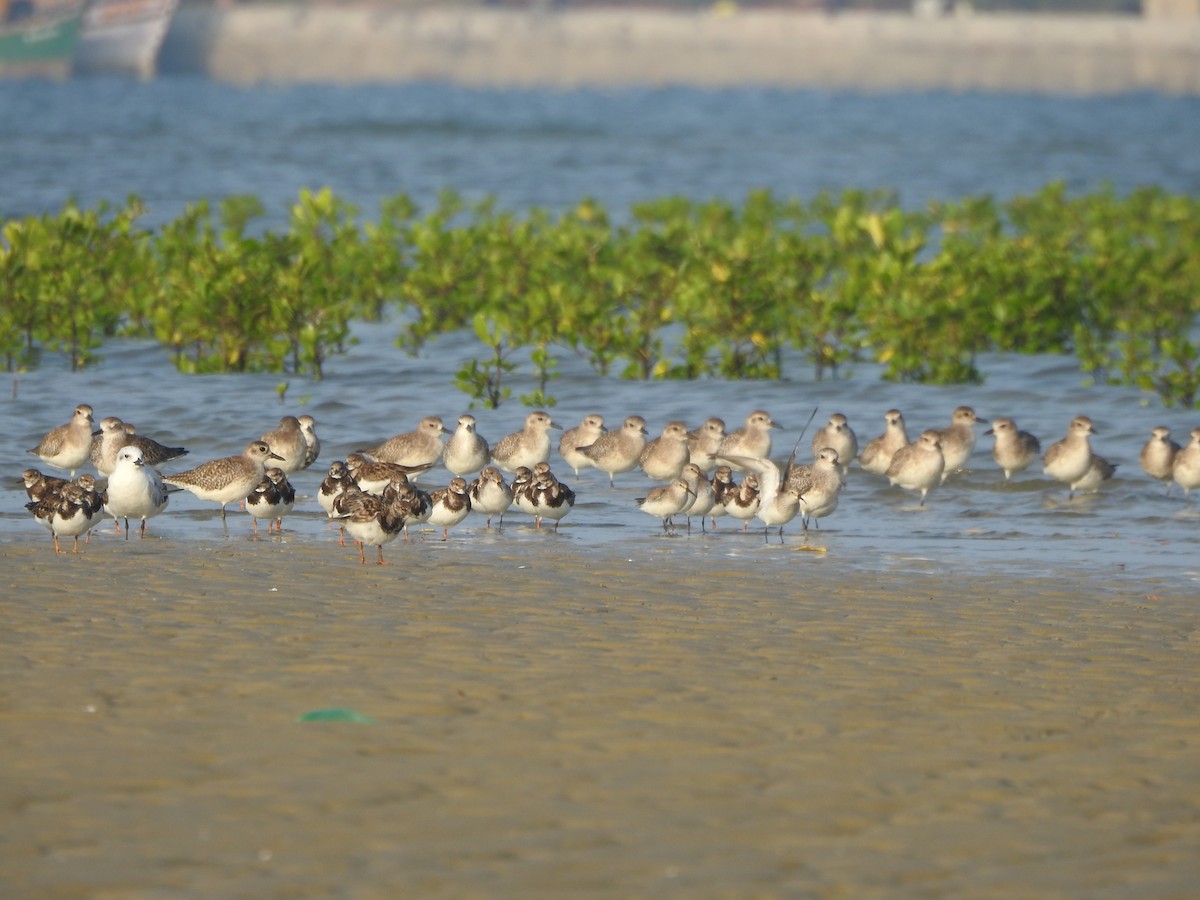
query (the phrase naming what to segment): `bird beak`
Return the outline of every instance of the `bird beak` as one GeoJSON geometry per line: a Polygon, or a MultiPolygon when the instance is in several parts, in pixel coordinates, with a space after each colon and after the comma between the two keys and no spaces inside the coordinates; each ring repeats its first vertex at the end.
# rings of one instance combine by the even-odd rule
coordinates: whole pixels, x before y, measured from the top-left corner
{"type": "Polygon", "coordinates": [[[285,458],[273,452],[269,453],[268,459],[269,458],[282,461],[285,458]]]}

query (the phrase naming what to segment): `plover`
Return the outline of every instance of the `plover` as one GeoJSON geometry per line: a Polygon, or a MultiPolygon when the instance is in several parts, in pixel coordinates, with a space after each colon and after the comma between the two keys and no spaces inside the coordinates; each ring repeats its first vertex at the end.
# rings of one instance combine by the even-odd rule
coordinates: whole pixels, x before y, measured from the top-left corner
{"type": "Polygon", "coordinates": [[[885,474],[891,484],[909,490],[919,491],[921,495],[919,506],[923,507],[929,489],[941,483],[945,465],[937,430],[925,430],[917,440],[896,451],[885,474]]]}
{"type": "Polygon", "coordinates": [[[486,466],[469,486],[469,493],[473,511],[487,516],[486,527],[490,529],[493,516],[499,515],[498,529],[502,526],[504,514],[512,504],[514,497],[512,488],[505,482],[503,475],[496,466],[486,466]]]}
{"type": "Polygon", "coordinates": [[[246,509],[253,519],[253,532],[257,534],[258,520],[268,519],[268,536],[274,531],[277,535],[282,533],[282,517],[294,509],[295,491],[283,469],[275,466],[266,469],[263,477],[246,498],[246,509]]]}
{"type": "Polygon", "coordinates": [[[951,426],[941,429],[936,429],[944,461],[944,466],[941,478],[942,484],[952,474],[960,472],[968,461],[975,448],[976,436],[973,426],[977,424],[989,424],[987,420],[977,416],[973,408],[966,406],[959,406],[953,411],[951,426]]]}
{"type": "MultiPolygon", "coordinates": [[[[782,427],[772,419],[769,413],[763,410],[755,410],[748,415],[743,426],[728,434],[722,441],[718,451],[718,456],[727,458],[736,456],[765,459],[770,457],[772,442],[770,431],[782,427]]],[[[734,463],[728,463],[735,469],[739,467],[734,463]]]]}
{"type": "Polygon", "coordinates": [[[580,425],[565,431],[559,440],[558,451],[561,458],[572,467],[577,476],[582,468],[592,467],[594,464],[590,458],[575,448],[593,444],[606,429],[602,415],[590,414],[583,418],[580,425]]]}
{"type": "Polygon", "coordinates": [[[1095,492],[1099,490],[1103,483],[1113,477],[1118,466],[1110,462],[1097,454],[1093,453],[1090,465],[1084,476],[1074,483],[1073,489],[1084,492],[1095,492]]]}
{"type": "Polygon", "coordinates": [[[320,441],[315,431],[315,419],[310,415],[301,415],[298,419],[306,445],[306,451],[302,469],[306,469],[313,465],[319,456],[321,447],[320,441]]]}
{"type": "Polygon", "coordinates": [[[224,457],[208,461],[190,470],[163,477],[164,483],[182,488],[202,500],[220,504],[222,523],[226,517],[225,507],[228,503],[244,499],[262,478],[268,463],[280,460],[265,441],[251,441],[240,455],[224,457]]]}
{"type": "Polygon", "coordinates": [[[463,414],[458,419],[456,430],[444,446],[442,461],[446,469],[456,476],[462,476],[480,471],[484,467],[488,465],[491,455],[488,442],[476,432],[476,418],[469,414],[463,414]]]}
{"type": "Polygon", "coordinates": [[[147,520],[161,513],[168,506],[169,494],[160,474],[154,467],[146,464],[142,450],[133,444],[121,448],[117,453],[114,466],[108,480],[106,510],[116,519],[124,521],[125,537],[129,537],[129,517],[140,519],[140,534],[143,538],[147,529],[147,520]]]}
{"type": "Polygon", "coordinates": [[[522,430],[508,435],[501,439],[492,451],[492,461],[503,470],[514,473],[520,467],[531,468],[538,463],[548,461],[551,450],[549,429],[561,429],[546,412],[539,410],[527,414],[522,430]]]}
{"type": "Polygon", "coordinates": [[[103,418],[100,423],[100,434],[94,446],[91,458],[98,472],[104,476],[110,475],[115,467],[118,452],[124,447],[135,446],[141,450],[143,463],[154,468],[188,454],[188,450],[182,447],[169,447],[145,436],[137,434],[131,425],[114,416],[103,418]]]}
{"type": "Polygon", "coordinates": [[[615,474],[629,471],[636,467],[642,451],[645,447],[647,433],[644,419],[636,414],[625,418],[620,428],[602,433],[592,444],[575,448],[590,460],[594,466],[610,476],[610,488],[614,485],[615,474]]]}
{"type": "Polygon", "coordinates": [[[992,420],[992,427],[984,433],[994,436],[993,457],[999,467],[1003,470],[1006,481],[1013,475],[1027,468],[1037,459],[1041,452],[1040,441],[1030,433],[1019,429],[1015,421],[1006,417],[998,417],[992,420]]]}
{"type": "Polygon", "coordinates": [[[1069,487],[1068,497],[1072,496],[1077,483],[1086,476],[1091,466],[1093,454],[1089,442],[1090,435],[1097,434],[1090,419],[1085,416],[1077,416],[1070,423],[1067,434],[1063,439],[1051,445],[1043,457],[1043,472],[1055,480],[1066,483],[1069,487]]]}
{"type": "Polygon", "coordinates": [[[308,444],[298,418],[294,416],[289,415],[281,418],[277,428],[261,435],[260,440],[267,443],[280,460],[276,467],[287,473],[298,471],[304,467],[308,452],[308,444]]]}
{"type": "Polygon", "coordinates": [[[431,509],[427,523],[443,528],[443,541],[447,540],[448,529],[461,523],[471,513],[471,504],[468,482],[460,476],[455,476],[447,486],[430,493],[431,509]]]}
{"type": "Polygon", "coordinates": [[[1170,438],[1170,429],[1164,426],[1158,426],[1153,429],[1150,438],[1143,447],[1140,453],[1139,460],[1142,469],[1153,478],[1166,482],[1169,492],[1173,479],[1174,462],[1181,446],[1170,438]]]}
{"type": "Polygon", "coordinates": [[[673,517],[682,513],[695,497],[695,493],[684,479],[679,478],[666,485],[655,487],[645,497],[637,498],[635,502],[640,510],[661,520],[664,532],[671,532],[674,527],[673,517]]]}
{"type": "Polygon", "coordinates": [[[688,445],[686,424],[681,421],[672,421],[667,423],[660,435],[647,443],[639,455],[639,466],[648,477],[656,481],[670,481],[678,479],[683,469],[689,463],[690,453],[688,445]]]}
{"type": "Polygon", "coordinates": [[[1200,486],[1200,427],[1191,429],[1189,443],[1180,449],[1176,455],[1173,467],[1173,480],[1183,488],[1186,497],[1190,500],[1190,490],[1200,486]]]}
{"type": "Polygon", "coordinates": [[[429,468],[437,464],[441,457],[443,450],[441,435],[451,433],[445,428],[440,416],[427,416],[420,421],[416,429],[393,437],[371,450],[359,451],[374,460],[408,466],[429,468]]]}
{"type": "Polygon", "coordinates": [[[715,458],[726,436],[725,423],[720,417],[709,417],[700,426],[688,432],[688,442],[690,454],[689,461],[698,465],[706,472],[711,471],[715,464],[715,458]]]}
{"type": "Polygon", "coordinates": [[[867,443],[859,457],[859,463],[864,470],[873,474],[885,476],[895,453],[901,448],[910,443],[906,430],[904,418],[898,409],[890,409],[885,414],[885,432],[867,443]]]}
{"type": "Polygon", "coordinates": [[[826,448],[833,448],[837,453],[840,467],[844,476],[848,471],[850,462],[858,456],[858,444],[856,434],[850,426],[847,417],[841,413],[834,413],[830,417],[826,425],[819,429],[814,436],[811,443],[811,449],[814,461],[818,458],[821,451],[826,448]]]}
{"type": "Polygon", "coordinates": [[[92,447],[92,438],[97,432],[93,417],[93,408],[85,403],[75,407],[71,421],[57,427],[46,433],[37,446],[29,450],[30,454],[37,456],[52,467],[67,470],[70,478],[74,479],[76,473],[90,458],[92,447]]]}

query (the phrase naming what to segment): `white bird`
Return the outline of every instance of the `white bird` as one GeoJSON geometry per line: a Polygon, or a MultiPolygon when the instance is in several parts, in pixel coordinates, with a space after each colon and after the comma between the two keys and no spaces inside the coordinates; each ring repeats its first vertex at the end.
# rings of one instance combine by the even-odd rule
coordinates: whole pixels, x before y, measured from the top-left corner
{"type": "Polygon", "coordinates": [[[465,413],[458,418],[456,430],[446,443],[443,451],[442,462],[446,469],[456,476],[463,476],[477,472],[489,464],[491,452],[487,441],[477,433],[475,416],[465,413]]]}
{"type": "Polygon", "coordinates": [[[113,470],[108,481],[106,511],[116,519],[123,519],[126,539],[129,535],[129,517],[141,520],[140,533],[143,538],[147,528],[147,520],[161,513],[168,506],[169,494],[159,472],[145,463],[143,451],[135,445],[128,445],[118,450],[113,470]]]}

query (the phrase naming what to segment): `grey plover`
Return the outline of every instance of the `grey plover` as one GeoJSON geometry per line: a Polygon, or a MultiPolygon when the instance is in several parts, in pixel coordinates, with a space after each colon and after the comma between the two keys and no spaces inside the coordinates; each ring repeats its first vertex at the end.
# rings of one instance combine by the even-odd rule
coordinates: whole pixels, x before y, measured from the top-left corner
{"type": "Polygon", "coordinates": [[[276,467],[287,473],[299,471],[304,467],[308,452],[308,444],[298,417],[288,415],[281,418],[277,428],[261,435],[260,440],[268,444],[273,452],[281,459],[276,467]]]}
{"type": "Polygon", "coordinates": [[[607,432],[602,415],[593,413],[584,417],[579,426],[566,430],[559,440],[558,451],[561,458],[572,467],[577,476],[580,470],[595,465],[591,459],[576,448],[590,445],[596,441],[602,433],[607,432]]]}
{"type": "Polygon", "coordinates": [[[868,442],[859,456],[859,463],[864,470],[873,474],[885,476],[895,453],[900,449],[910,443],[906,430],[903,414],[897,409],[890,409],[885,414],[885,432],[868,442]]]}
{"type": "Polygon", "coordinates": [[[527,414],[522,430],[504,436],[492,450],[492,462],[504,470],[510,472],[514,472],[521,467],[533,468],[538,462],[548,462],[551,450],[550,429],[561,429],[546,412],[539,410],[527,414]]]}
{"type": "Polygon", "coordinates": [[[1173,467],[1173,481],[1182,487],[1190,503],[1190,490],[1200,486],[1200,427],[1191,429],[1189,443],[1180,449],[1176,455],[1173,467]]]}
{"type": "Polygon", "coordinates": [[[943,483],[952,474],[960,472],[965,466],[974,450],[976,443],[976,435],[973,426],[977,424],[989,424],[987,420],[977,416],[973,408],[966,406],[959,406],[953,411],[951,425],[942,429],[936,429],[944,461],[944,466],[941,478],[943,483]]]}
{"type": "Polygon", "coordinates": [[[1089,441],[1090,436],[1097,433],[1091,420],[1085,416],[1077,416],[1071,421],[1066,436],[1061,440],[1051,445],[1043,457],[1043,473],[1056,480],[1065,483],[1069,486],[1068,497],[1072,496],[1076,486],[1088,473],[1091,466],[1093,453],[1089,441]]]}
{"type": "Polygon", "coordinates": [[[688,432],[688,442],[690,454],[689,461],[698,465],[706,472],[712,471],[716,463],[716,456],[726,435],[725,421],[718,417],[709,417],[698,427],[688,432]]]}
{"type": "MultiPolygon", "coordinates": [[[[718,451],[718,456],[726,458],[736,456],[765,459],[770,457],[772,442],[770,431],[782,427],[772,419],[769,413],[763,410],[755,410],[748,415],[743,426],[728,434],[722,441],[718,451]]],[[[735,463],[728,463],[736,469],[740,467],[735,463]]]]}
{"type": "Polygon", "coordinates": [[[420,421],[414,430],[393,437],[373,449],[363,451],[359,451],[374,460],[414,467],[419,466],[428,468],[437,464],[443,452],[442,435],[451,433],[444,427],[442,419],[436,416],[427,416],[420,421]]]}
{"type": "Polygon", "coordinates": [[[921,496],[918,506],[924,506],[927,493],[932,487],[941,483],[945,464],[937,430],[925,430],[917,440],[896,451],[885,474],[891,484],[909,490],[919,491],[921,496]]]}
{"type": "Polygon", "coordinates": [[[68,471],[71,479],[75,478],[75,473],[87,463],[90,457],[92,448],[92,439],[97,430],[94,423],[92,406],[85,404],[79,404],[75,408],[70,422],[59,426],[46,433],[37,446],[27,451],[43,460],[47,465],[68,471]]]}
{"type": "Polygon", "coordinates": [[[690,459],[690,451],[688,445],[686,424],[681,421],[672,421],[667,423],[659,436],[647,442],[639,456],[639,466],[648,477],[656,481],[671,481],[677,479],[690,459]]]}
{"type": "Polygon", "coordinates": [[[306,469],[312,466],[319,457],[321,444],[315,430],[316,424],[315,419],[310,415],[300,415],[298,419],[306,445],[304,462],[301,468],[306,469]]]}
{"type": "Polygon", "coordinates": [[[1167,482],[1168,492],[1173,482],[1174,462],[1181,446],[1170,438],[1170,429],[1165,426],[1157,426],[1152,431],[1151,436],[1140,451],[1139,460],[1142,469],[1153,478],[1167,482]]]}
{"type": "Polygon", "coordinates": [[[280,461],[278,456],[265,441],[251,441],[240,455],[224,457],[208,461],[190,470],[163,477],[164,483],[187,490],[199,499],[220,504],[222,522],[226,517],[226,504],[246,498],[263,476],[268,463],[280,461]]]}
{"type": "Polygon", "coordinates": [[[815,433],[811,443],[812,456],[815,461],[823,449],[831,448],[836,451],[843,476],[847,473],[851,462],[858,456],[858,444],[856,434],[850,426],[847,417],[841,413],[833,413],[827,423],[815,433]]]}
{"type": "Polygon", "coordinates": [[[187,448],[179,447],[169,447],[136,432],[131,425],[114,416],[103,418],[100,423],[100,434],[94,445],[91,457],[98,473],[104,476],[110,475],[114,469],[118,452],[126,446],[136,446],[141,450],[143,463],[155,468],[188,454],[187,448]]]}
{"type": "Polygon", "coordinates": [[[998,466],[1002,469],[1006,480],[1027,468],[1038,458],[1041,452],[1040,442],[1037,437],[1026,431],[1020,430],[1013,419],[1006,417],[997,417],[992,420],[992,426],[984,433],[994,436],[993,457],[998,466]]]}
{"type": "Polygon", "coordinates": [[[837,509],[840,493],[844,485],[838,451],[831,446],[820,449],[811,465],[795,466],[788,478],[788,485],[797,490],[800,496],[800,511],[804,531],[808,532],[810,524],[830,515],[837,509]]]}
{"type": "Polygon", "coordinates": [[[645,421],[641,416],[633,415],[625,418],[620,428],[602,433],[592,444],[575,448],[581,453],[591,460],[594,466],[610,476],[610,488],[614,485],[615,474],[630,471],[637,466],[640,455],[646,444],[646,434],[645,421]]]}

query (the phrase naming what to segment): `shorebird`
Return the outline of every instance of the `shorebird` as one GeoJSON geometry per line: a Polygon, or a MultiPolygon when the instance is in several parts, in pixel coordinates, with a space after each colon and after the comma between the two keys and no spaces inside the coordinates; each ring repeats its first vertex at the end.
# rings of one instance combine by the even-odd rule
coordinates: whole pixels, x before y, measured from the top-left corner
{"type": "Polygon", "coordinates": [[[46,475],[36,468],[31,468],[23,470],[23,479],[28,499],[33,502],[37,502],[50,496],[60,494],[62,489],[71,482],[67,479],[46,475]]]}
{"type": "Polygon", "coordinates": [[[847,417],[841,413],[833,413],[825,425],[815,433],[811,443],[811,448],[814,461],[818,458],[822,449],[831,448],[836,451],[842,474],[847,475],[850,463],[858,456],[858,444],[856,434],[850,426],[847,417]]]}
{"type": "Polygon", "coordinates": [[[210,460],[190,470],[163,477],[164,483],[187,490],[199,499],[220,504],[222,523],[226,520],[226,505],[230,502],[243,500],[258,483],[264,473],[268,462],[280,460],[267,443],[262,441],[251,441],[241,454],[210,460]]]}
{"type": "Polygon", "coordinates": [[[480,471],[483,467],[487,466],[491,457],[491,452],[487,441],[477,433],[475,416],[468,414],[459,416],[456,429],[445,445],[442,460],[446,469],[456,476],[462,476],[480,471]]]}
{"type": "Polygon", "coordinates": [[[690,454],[689,461],[698,465],[706,472],[712,470],[715,464],[715,458],[726,436],[725,423],[720,417],[709,417],[698,427],[688,432],[688,442],[690,454]]]}
{"type": "Polygon", "coordinates": [[[366,564],[365,546],[375,546],[378,552],[377,565],[385,565],[382,546],[396,538],[405,527],[408,507],[398,492],[386,489],[383,496],[377,496],[354,489],[348,489],[341,494],[335,504],[335,511],[343,526],[359,549],[361,564],[366,564]]]}
{"type": "Polygon", "coordinates": [[[438,463],[443,452],[441,435],[450,433],[444,426],[441,418],[434,416],[427,416],[420,421],[416,429],[393,437],[373,449],[359,452],[376,461],[389,462],[406,466],[430,468],[438,463]]]}
{"type": "Polygon", "coordinates": [[[172,447],[166,446],[148,437],[137,434],[131,425],[114,416],[103,418],[100,423],[100,434],[93,444],[91,459],[100,475],[109,476],[114,470],[118,453],[123,447],[136,446],[141,450],[144,464],[156,468],[165,463],[186,455],[189,451],[182,447],[172,447]]]}
{"type": "MultiPolygon", "coordinates": [[[[772,419],[769,413],[763,410],[755,410],[748,415],[743,426],[728,434],[722,441],[717,455],[724,458],[739,457],[766,459],[770,456],[772,444],[770,430],[782,427],[772,419]]],[[[728,463],[736,470],[740,467],[735,463],[728,463]]]]}
{"type": "Polygon", "coordinates": [[[753,457],[718,455],[721,461],[754,474],[746,476],[743,485],[753,477],[757,480],[757,503],[754,516],[764,523],[764,540],[768,540],[770,528],[777,527],[781,544],[783,540],[783,527],[800,512],[801,496],[800,491],[792,482],[796,474],[796,449],[794,449],[783,472],[771,459],[753,457]]]}
{"type": "Polygon", "coordinates": [[[890,483],[905,489],[919,491],[921,495],[919,505],[923,508],[928,490],[934,486],[941,483],[945,465],[938,432],[934,430],[925,430],[917,440],[896,451],[885,474],[890,483]]]}
{"type": "Polygon", "coordinates": [[[1157,426],[1152,431],[1151,437],[1142,448],[1139,459],[1142,469],[1153,478],[1166,482],[1168,494],[1173,482],[1174,463],[1181,446],[1170,438],[1170,429],[1164,426],[1157,426]]]}
{"type": "Polygon", "coordinates": [[[129,535],[129,517],[140,519],[140,534],[143,538],[147,529],[147,520],[161,513],[168,506],[169,494],[160,474],[154,467],[146,464],[143,451],[134,444],[120,448],[117,454],[112,472],[108,480],[106,509],[113,518],[123,520],[126,540],[129,535]]]}
{"type": "Polygon", "coordinates": [[[318,503],[331,520],[334,516],[334,504],[338,496],[351,486],[357,486],[345,462],[341,460],[336,460],[331,463],[327,474],[319,487],[317,495],[318,503]]]}
{"type": "Polygon", "coordinates": [[[686,424],[681,421],[672,421],[667,423],[660,435],[647,443],[639,455],[639,466],[646,475],[656,481],[670,481],[678,479],[690,459],[686,424]]]}
{"type": "Polygon", "coordinates": [[[944,464],[941,480],[943,484],[950,475],[961,471],[968,461],[975,448],[976,436],[973,426],[977,424],[989,424],[987,420],[977,416],[972,407],[959,405],[953,412],[951,426],[936,431],[941,446],[944,464]]]}
{"type": "Polygon", "coordinates": [[[653,488],[645,497],[637,498],[635,502],[640,510],[661,520],[664,532],[670,533],[674,528],[673,516],[681,514],[695,498],[695,493],[686,480],[679,478],[666,485],[653,488]]]}
{"type": "Polygon", "coordinates": [[[1191,429],[1189,443],[1181,449],[1176,455],[1173,467],[1173,480],[1183,488],[1186,498],[1190,501],[1190,490],[1200,486],[1200,427],[1191,429]]]}
{"type": "Polygon", "coordinates": [[[1087,475],[1091,466],[1093,454],[1089,442],[1090,435],[1097,434],[1090,419],[1085,416],[1077,416],[1070,423],[1067,434],[1063,439],[1051,445],[1043,457],[1043,473],[1056,480],[1068,484],[1069,488],[1068,497],[1072,496],[1077,484],[1087,475]]]}
{"type": "Polygon", "coordinates": [[[1015,421],[1006,417],[998,417],[992,420],[992,427],[984,433],[994,436],[993,457],[999,467],[1003,470],[1006,480],[1010,480],[1012,475],[1022,471],[1030,466],[1038,457],[1041,451],[1040,441],[1030,433],[1019,429],[1015,421]]]}
{"type": "Polygon", "coordinates": [[[812,465],[795,466],[786,483],[800,493],[800,509],[803,529],[807,533],[810,523],[832,514],[836,510],[840,493],[844,485],[838,451],[831,447],[825,447],[818,452],[812,465]]]}
{"type": "Polygon", "coordinates": [[[460,476],[455,476],[447,486],[430,493],[431,511],[428,520],[429,524],[443,527],[443,541],[447,540],[448,528],[459,524],[471,513],[471,504],[468,482],[460,476]]]}
{"type": "Polygon", "coordinates": [[[469,486],[469,493],[473,510],[487,516],[486,527],[490,529],[493,516],[500,515],[498,529],[502,527],[504,513],[509,509],[514,499],[514,491],[504,480],[503,475],[496,466],[486,466],[469,486]]]}
{"type": "Polygon", "coordinates": [[[541,529],[543,519],[550,519],[554,521],[554,533],[558,533],[560,521],[572,510],[576,500],[576,495],[570,487],[560,482],[548,469],[536,472],[530,485],[524,491],[534,511],[535,528],[541,529]]]}
{"type": "Polygon", "coordinates": [[[706,531],[705,524],[705,517],[713,511],[716,501],[716,496],[712,483],[708,480],[702,467],[698,464],[690,462],[683,468],[680,478],[688,484],[689,489],[693,495],[683,512],[688,518],[688,528],[690,533],[690,521],[692,516],[700,516],[702,531],[706,531]]]}
{"type": "Polygon", "coordinates": [[[713,489],[714,501],[710,513],[713,528],[716,529],[716,518],[727,513],[726,504],[729,497],[736,493],[738,489],[738,485],[733,477],[733,469],[727,465],[718,465],[715,470],[710,483],[713,489]]]}
{"type": "Polygon", "coordinates": [[[873,474],[885,476],[895,453],[910,442],[907,434],[903,415],[898,409],[890,409],[885,414],[885,432],[868,442],[859,456],[859,463],[864,470],[873,474]]]}
{"type": "Polygon", "coordinates": [[[263,477],[246,499],[246,510],[253,517],[254,527],[253,531],[256,535],[258,519],[268,519],[268,536],[273,532],[282,534],[282,517],[293,510],[295,498],[295,491],[282,468],[274,466],[266,469],[263,477]]]}
{"type": "Polygon", "coordinates": [[[52,467],[67,470],[71,479],[75,478],[75,473],[90,459],[93,436],[98,433],[94,423],[92,406],[81,404],[75,407],[71,421],[57,427],[46,433],[37,446],[29,450],[30,454],[37,456],[52,467]]]}
{"type": "Polygon", "coordinates": [[[412,466],[395,463],[369,460],[360,453],[352,453],[347,455],[345,462],[350,476],[361,489],[368,493],[379,494],[399,476],[403,476],[405,480],[431,468],[433,463],[412,466]]]}
{"type": "Polygon", "coordinates": [[[268,444],[271,449],[279,458],[278,468],[289,474],[304,468],[308,454],[308,443],[299,419],[294,416],[289,415],[281,418],[277,428],[261,435],[260,440],[268,444]]]}
{"type": "Polygon", "coordinates": [[[538,462],[548,462],[551,450],[551,443],[548,432],[550,428],[562,430],[545,411],[538,410],[527,415],[522,430],[508,435],[501,439],[492,451],[492,461],[503,470],[514,473],[520,467],[533,468],[538,462]]]}
{"type": "Polygon", "coordinates": [[[320,441],[315,431],[315,419],[310,415],[301,415],[298,419],[306,445],[305,459],[300,469],[306,469],[313,465],[319,456],[321,447],[320,441]]]}
{"type": "Polygon", "coordinates": [[[565,431],[559,440],[558,451],[561,458],[572,467],[577,476],[582,468],[593,467],[594,463],[590,458],[575,448],[593,444],[606,429],[602,415],[590,414],[583,418],[580,425],[565,431]]]}
{"type": "Polygon", "coordinates": [[[58,541],[60,537],[73,537],[72,552],[78,553],[78,537],[91,529],[102,515],[99,501],[88,496],[89,492],[77,484],[67,484],[59,494],[46,497],[40,501],[27,503],[26,508],[31,511],[39,522],[49,529],[52,535],[56,554],[64,553],[58,541]]]}
{"type": "Polygon", "coordinates": [[[646,444],[646,431],[644,417],[632,415],[625,418],[619,429],[602,433],[592,444],[575,448],[590,460],[594,466],[610,476],[610,488],[614,486],[615,473],[630,471],[637,466],[640,455],[646,444]]]}

